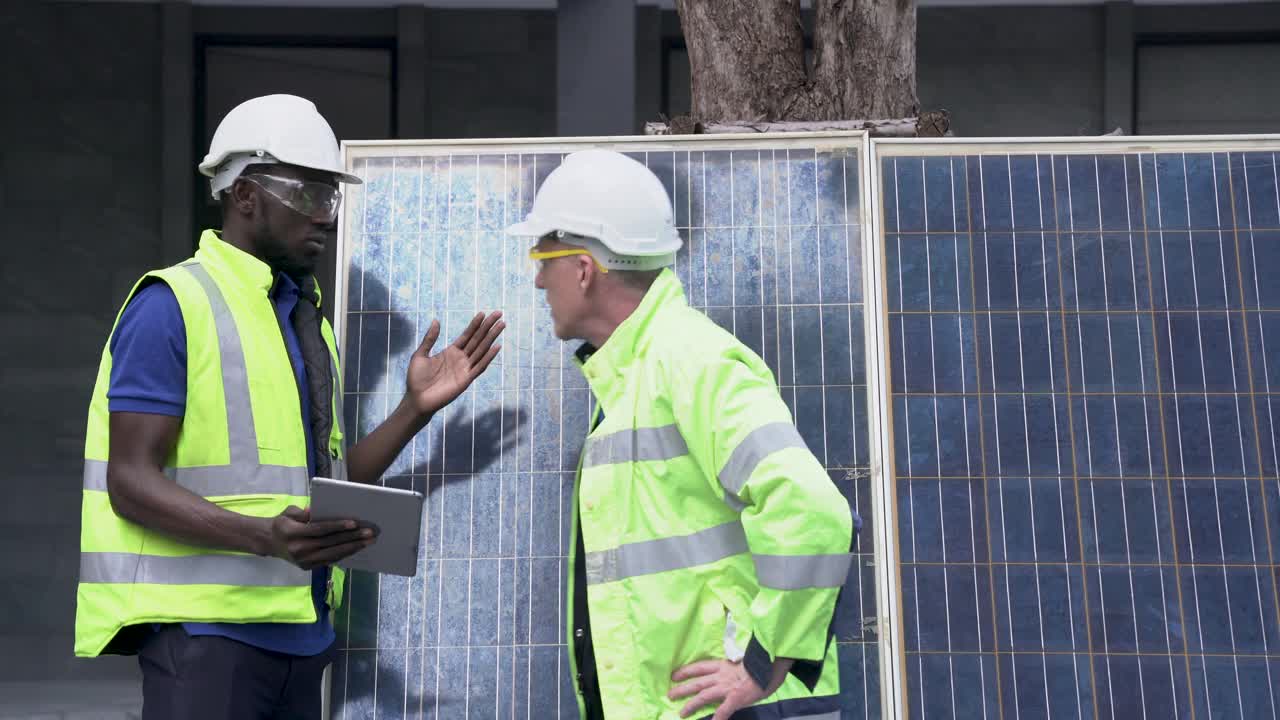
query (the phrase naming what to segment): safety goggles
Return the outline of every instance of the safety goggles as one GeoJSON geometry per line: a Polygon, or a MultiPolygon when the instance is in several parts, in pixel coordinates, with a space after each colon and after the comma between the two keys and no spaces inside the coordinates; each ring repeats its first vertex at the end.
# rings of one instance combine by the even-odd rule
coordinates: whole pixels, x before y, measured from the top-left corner
{"type": "Polygon", "coordinates": [[[255,173],[240,176],[264,190],[286,206],[316,222],[329,224],[336,220],[342,197],[341,192],[335,187],[324,182],[306,181],[261,173],[255,173]]]}
{"type": "Polygon", "coordinates": [[[549,251],[541,251],[531,250],[528,255],[532,260],[537,261],[562,257],[578,255],[585,255],[591,258],[602,273],[607,273],[608,269],[603,266],[586,248],[576,248],[572,249],[549,251]]]}

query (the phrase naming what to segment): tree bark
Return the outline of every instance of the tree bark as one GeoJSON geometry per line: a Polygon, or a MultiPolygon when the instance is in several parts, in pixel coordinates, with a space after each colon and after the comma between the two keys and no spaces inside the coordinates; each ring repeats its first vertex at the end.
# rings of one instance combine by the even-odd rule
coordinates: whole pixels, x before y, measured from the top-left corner
{"type": "Polygon", "coordinates": [[[812,73],[806,70],[803,28],[799,0],[676,0],[691,67],[693,120],[702,124],[909,118],[919,115],[916,87],[916,0],[815,0],[814,59],[812,73]]]}

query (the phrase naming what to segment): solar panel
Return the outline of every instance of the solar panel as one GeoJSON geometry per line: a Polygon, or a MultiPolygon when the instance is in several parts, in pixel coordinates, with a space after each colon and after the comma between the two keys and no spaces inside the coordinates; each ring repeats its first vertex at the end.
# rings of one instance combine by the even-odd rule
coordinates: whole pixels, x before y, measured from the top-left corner
{"type": "MultiPolygon", "coordinates": [[[[442,342],[454,336],[478,309],[502,309],[509,324],[496,365],[410,444],[384,481],[427,493],[419,572],[413,579],[353,573],[337,624],[341,651],[331,673],[332,717],[348,720],[378,717],[576,717],[563,628],[570,503],[577,457],[587,431],[592,398],[584,380],[569,359],[574,346],[557,342],[524,245],[501,235],[503,227],[523,217],[541,180],[573,149],[606,146],[631,154],[654,170],[673,198],[678,228],[686,242],[675,268],[692,303],[762,356],[773,370],[803,437],[867,524],[871,525],[867,397],[863,326],[860,134],[790,138],[668,138],[648,141],[358,144],[347,151],[353,168],[368,184],[350,188],[343,218],[344,281],[340,297],[348,433],[361,438],[387,416],[399,398],[409,355],[434,317],[442,321],[442,342]]],[[[845,717],[879,717],[880,691],[877,638],[862,622],[877,615],[870,537],[864,532],[855,567],[836,614],[845,717]]]]}
{"type": "Polygon", "coordinates": [[[1187,143],[1149,144],[1147,149],[1059,144],[1038,153],[1013,144],[974,146],[876,143],[881,182],[889,378],[907,712],[911,717],[1276,718],[1280,687],[1280,609],[1275,598],[1278,509],[1276,391],[1280,384],[1280,284],[1267,277],[1280,269],[1280,213],[1276,152],[1213,152],[1187,143]]]}

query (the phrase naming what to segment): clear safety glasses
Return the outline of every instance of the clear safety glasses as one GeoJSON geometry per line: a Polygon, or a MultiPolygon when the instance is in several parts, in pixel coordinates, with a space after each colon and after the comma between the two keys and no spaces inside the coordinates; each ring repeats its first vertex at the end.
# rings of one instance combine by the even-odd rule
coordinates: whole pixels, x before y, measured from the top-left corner
{"type": "Polygon", "coordinates": [[[301,180],[260,173],[255,173],[241,176],[258,186],[291,209],[317,222],[329,224],[336,220],[342,197],[341,192],[335,187],[326,183],[301,180]]]}
{"type": "Polygon", "coordinates": [[[602,273],[607,273],[608,269],[603,266],[586,248],[571,249],[551,251],[539,251],[531,250],[529,256],[532,260],[537,261],[562,257],[578,255],[585,255],[591,258],[602,273]]]}

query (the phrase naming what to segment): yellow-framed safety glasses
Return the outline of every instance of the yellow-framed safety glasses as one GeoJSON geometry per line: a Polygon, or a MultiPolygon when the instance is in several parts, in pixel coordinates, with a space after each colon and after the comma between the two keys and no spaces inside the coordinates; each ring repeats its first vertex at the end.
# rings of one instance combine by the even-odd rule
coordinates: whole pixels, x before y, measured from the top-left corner
{"type": "Polygon", "coordinates": [[[536,261],[576,255],[585,255],[591,258],[602,273],[607,273],[608,269],[601,264],[586,248],[575,248],[571,249],[550,251],[542,251],[530,250],[529,255],[531,259],[536,261]]]}

